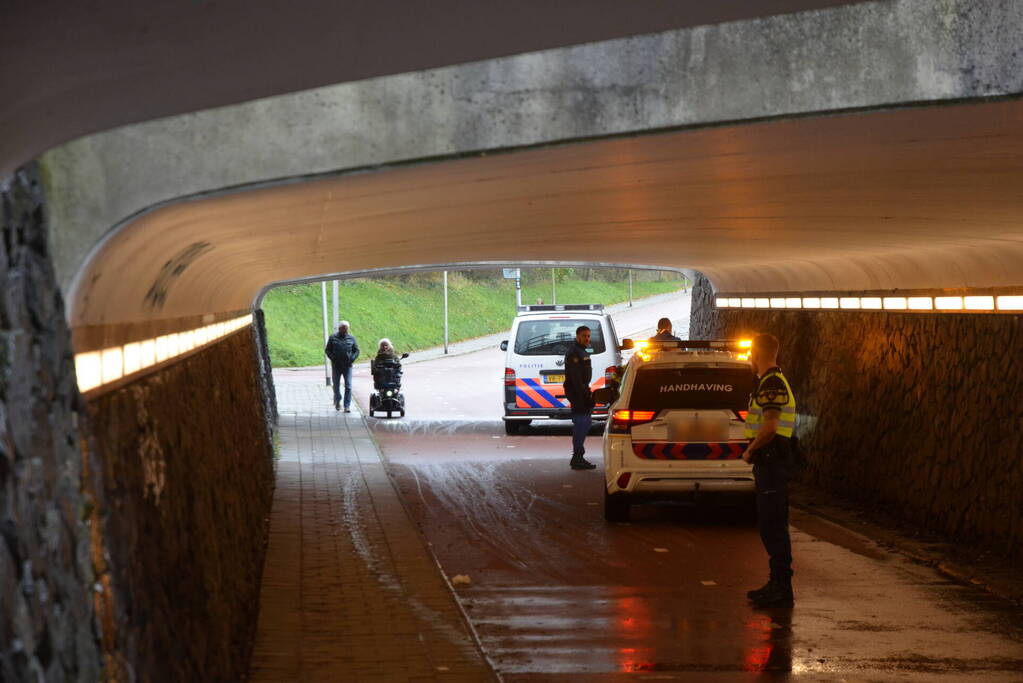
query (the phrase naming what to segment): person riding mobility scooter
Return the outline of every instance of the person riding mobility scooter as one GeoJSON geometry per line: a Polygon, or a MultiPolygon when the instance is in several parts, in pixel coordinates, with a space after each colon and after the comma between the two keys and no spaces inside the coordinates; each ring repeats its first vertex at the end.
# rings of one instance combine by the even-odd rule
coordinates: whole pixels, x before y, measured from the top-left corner
{"type": "Polygon", "coordinates": [[[377,356],[371,360],[371,371],[374,381],[374,392],[370,395],[369,404],[369,414],[373,417],[375,412],[386,412],[388,418],[392,417],[393,412],[398,412],[402,418],[405,414],[405,396],[400,392],[402,373],[401,360],[407,358],[410,354],[404,353],[398,357],[388,339],[382,339],[377,356]]]}

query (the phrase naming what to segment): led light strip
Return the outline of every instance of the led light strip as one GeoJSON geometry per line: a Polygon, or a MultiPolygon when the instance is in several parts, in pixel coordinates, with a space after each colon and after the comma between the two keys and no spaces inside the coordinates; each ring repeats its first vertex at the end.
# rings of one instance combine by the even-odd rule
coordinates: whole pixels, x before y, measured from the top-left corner
{"type": "Polygon", "coordinates": [[[1012,295],[1002,296],[979,295],[975,296],[926,296],[890,297],[868,296],[831,297],[825,296],[803,297],[717,297],[715,303],[717,308],[771,309],[793,309],[876,310],[922,312],[930,311],[945,312],[965,311],[1016,312],[1023,311],[1023,296],[1012,295]]]}
{"type": "Polygon", "coordinates": [[[166,361],[213,342],[251,324],[252,314],[186,331],[164,335],[155,338],[75,355],[75,367],[79,391],[85,392],[140,372],[156,364],[166,361]]]}

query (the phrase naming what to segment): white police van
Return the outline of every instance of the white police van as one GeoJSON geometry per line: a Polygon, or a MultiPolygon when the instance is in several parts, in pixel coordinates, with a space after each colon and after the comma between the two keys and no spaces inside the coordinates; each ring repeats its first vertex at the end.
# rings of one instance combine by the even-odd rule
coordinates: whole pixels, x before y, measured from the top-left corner
{"type": "Polygon", "coordinates": [[[607,521],[628,521],[632,502],[686,496],[701,492],[731,492],[755,495],[752,467],[741,459],[747,445],[743,432],[749,397],[754,387],[754,372],[748,357],[750,341],[635,341],[625,339],[623,349],[635,348],[617,390],[608,387],[603,398],[613,403],[603,439],[605,481],[604,510],[607,521]]]}
{"type": "MultiPolygon", "coordinates": [[[[504,379],[504,421],[506,434],[517,434],[520,428],[536,420],[570,419],[570,406],[564,394],[563,384],[565,380],[564,356],[575,342],[576,329],[585,324],[591,331],[589,351],[593,375],[590,388],[599,389],[616,376],[621,360],[618,338],[609,314],[605,313],[601,304],[555,304],[520,306],[513,322],[509,340],[502,341],[501,349],[506,352],[504,379]]],[[[606,420],[608,406],[604,404],[595,406],[593,414],[595,420],[606,420]]]]}

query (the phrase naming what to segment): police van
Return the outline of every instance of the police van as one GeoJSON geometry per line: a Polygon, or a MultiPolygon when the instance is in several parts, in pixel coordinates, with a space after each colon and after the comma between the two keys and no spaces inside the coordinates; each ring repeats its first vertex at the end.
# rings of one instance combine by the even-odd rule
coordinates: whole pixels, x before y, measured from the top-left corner
{"type": "Polygon", "coordinates": [[[634,341],[627,339],[622,342],[623,349],[634,349],[618,388],[607,388],[602,398],[613,403],[605,429],[603,445],[605,479],[604,510],[607,521],[628,521],[633,502],[688,496],[702,492],[727,492],[754,495],[753,467],[741,459],[748,443],[743,434],[749,398],[754,386],[754,373],[749,358],[750,341],[634,341]]]}
{"type": "MultiPolygon", "coordinates": [[[[603,388],[616,374],[622,359],[617,336],[610,316],[600,304],[555,304],[520,306],[512,325],[509,340],[502,341],[500,348],[506,352],[504,379],[504,421],[506,434],[517,434],[521,428],[536,420],[570,419],[570,406],[564,394],[563,384],[565,380],[564,356],[575,342],[576,329],[584,324],[591,329],[590,345],[587,349],[590,355],[592,370],[591,389],[603,388]]],[[[606,420],[608,405],[595,406],[593,414],[595,420],[606,420]]]]}

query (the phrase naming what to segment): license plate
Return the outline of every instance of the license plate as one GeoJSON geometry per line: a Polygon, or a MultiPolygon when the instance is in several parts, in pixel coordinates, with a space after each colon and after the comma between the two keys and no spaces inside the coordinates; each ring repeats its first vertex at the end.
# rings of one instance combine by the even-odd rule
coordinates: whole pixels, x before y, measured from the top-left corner
{"type": "Polygon", "coordinates": [[[565,374],[549,374],[544,377],[544,382],[550,384],[559,383],[564,383],[565,379],[565,374]]]}

